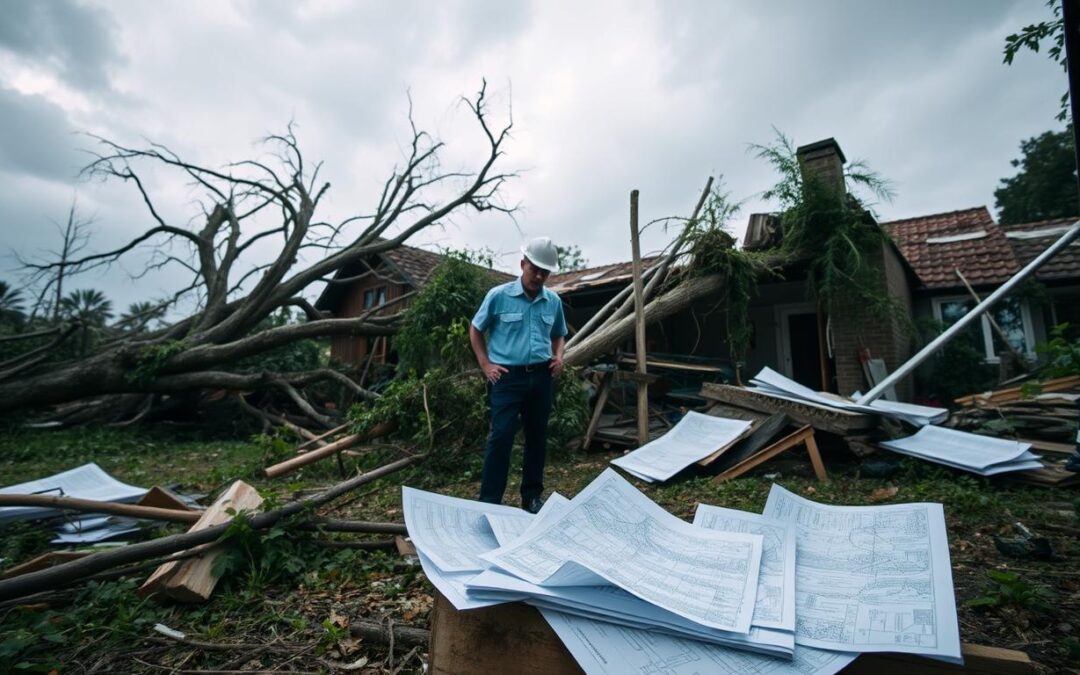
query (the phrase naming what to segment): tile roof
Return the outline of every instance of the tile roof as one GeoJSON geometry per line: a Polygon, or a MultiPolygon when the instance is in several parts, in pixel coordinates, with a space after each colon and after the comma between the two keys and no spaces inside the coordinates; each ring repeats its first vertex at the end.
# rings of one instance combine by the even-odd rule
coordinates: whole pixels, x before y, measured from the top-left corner
{"type": "MultiPolygon", "coordinates": [[[[628,261],[598,266],[552,275],[546,283],[546,287],[560,294],[604,286],[615,283],[625,283],[630,281],[632,277],[632,262],[628,261]]],[[[660,256],[648,256],[642,258],[643,270],[646,270],[655,263],[660,260],[660,256]]]]}
{"type": "Polygon", "coordinates": [[[973,286],[1001,284],[1019,271],[1020,265],[1001,226],[996,223],[986,207],[968,209],[880,224],[892,238],[916,274],[922,286],[928,289],[963,288],[955,272],[958,268],[973,286]]]}
{"type": "MultiPolygon", "coordinates": [[[[1024,224],[1001,225],[1020,265],[1026,265],[1062,236],[1065,230],[1076,221],[1077,217],[1072,217],[1024,224]]],[[[1037,270],[1036,276],[1039,280],[1048,281],[1067,279],[1080,279],[1080,240],[1076,240],[1037,270]]]]}
{"type": "MultiPolygon", "coordinates": [[[[446,257],[441,254],[403,244],[377,255],[396,272],[402,282],[415,289],[419,289],[428,281],[435,270],[446,257]]],[[[347,289],[347,285],[328,284],[321,294],[315,305],[321,311],[337,306],[347,289]]],[[[346,278],[362,274],[368,269],[361,263],[354,263],[336,271],[333,278],[346,278]]],[[[516,276],[494,269],[478,266],[490,275],[496,284],[513,280],[516,276]]]]}

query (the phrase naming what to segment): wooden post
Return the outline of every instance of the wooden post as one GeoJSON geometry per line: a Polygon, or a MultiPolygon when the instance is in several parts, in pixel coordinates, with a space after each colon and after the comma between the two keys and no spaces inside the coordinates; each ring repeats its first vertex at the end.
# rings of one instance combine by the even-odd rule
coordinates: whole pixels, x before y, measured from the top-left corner
{"type": "MultiPolygon", "coordinates": [[[[639,241],[638,218],[638,190],[631,190],[630,216],[635,317],[636,372],[642,375],[646,375],[646,356],[645,333],[644,300],[642,280],[642,267],[639,241]]],[[[642,379],[637,382],[637,416],[639,445],[645,445],[649,439],[648,391],[646,382],[642,379]]]]}
{"type": "Polygon", "coordinates": [[[601,375],[601,383],[592,417],[588,426],[582,445],[582,450],[587,450],[598,428],[602,414],[603,409],[609,395],[612,376],[610,372],[606,372],[601,375]]]}

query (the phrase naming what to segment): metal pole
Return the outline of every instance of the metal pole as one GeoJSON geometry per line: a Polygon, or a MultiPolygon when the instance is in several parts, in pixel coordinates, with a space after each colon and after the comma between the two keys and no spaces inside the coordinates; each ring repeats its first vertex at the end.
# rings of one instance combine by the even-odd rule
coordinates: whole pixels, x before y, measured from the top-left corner
{"type": "Polygon", "coordinates": [[[982,314],[1050,259],[1080,236],[1080,220],[1077,220],[1066,233],[1005,283],[896,370],[859,399],[855,403],[866,405],[880,397],[889,387],[894,385],[908,375],[918,366],[974,321],[978,320],[982,314]]]}

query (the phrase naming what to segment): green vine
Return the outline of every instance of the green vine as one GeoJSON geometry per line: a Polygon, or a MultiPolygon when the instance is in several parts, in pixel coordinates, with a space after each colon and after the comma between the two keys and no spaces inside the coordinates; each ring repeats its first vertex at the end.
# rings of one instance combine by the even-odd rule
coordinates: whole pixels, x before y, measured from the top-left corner
{"type": "Polygon", "coordinates": [[[852,192],[857,190],[866,191],[880,199],[891,200],[893,193],[890,183],[871,170],[861,161],[850,162],[845,169],[843,191],[811,174],[803,175],[792,140],[778,132],[774,144],[751,146],[757,157],[773,165],[779,175],[779,181],[762,196],[778,204],[783,235],[782,252],[792,261],[807,260],[810,294],[830,312],[842,307],[863,319],[893,320],[904,316],[899,303],[888,292],[876,252],[888,241],[887,235],[876,223],[872,212],[852,192]]]}
{"type": "Polygon", "coordinates": [[[132,384],[147,384],[155,379],[167,361],[173,356],[184,351],[186,344],[183,340],[171,340],[143,347],[135,359],[134,367],[125,373],[125,379],[132,384]]]}

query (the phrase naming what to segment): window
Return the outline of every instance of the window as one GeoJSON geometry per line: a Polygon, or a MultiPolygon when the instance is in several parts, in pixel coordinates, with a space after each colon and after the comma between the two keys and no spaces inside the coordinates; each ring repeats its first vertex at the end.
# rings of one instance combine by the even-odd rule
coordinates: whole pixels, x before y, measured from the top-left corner
{"type": "Polygon", "coordinates": [[[364,299],[363,308],[366,310],[374,307],[381,306],[386,303],[386,286],[364,290],[364,299]]]}
{"type": "MultiPolygon", "coordinates": [[[[1030,314],[1026,303],[1014,298],[1007,298],[999,302],[976,322],[969,326],[961,338],[969,340],[972,345],[983,352],[988,362],[995,363],[999,361],[998,354],[1009,349],[996,331],[992,328],[986,315],[992,315],[1011,346],[1020,353],[1029,355],[1033,353],[1033,335],[1030,314]]],[[[934,317],[948,327],[955,323],[976,305],[972,298],[963,296],[933,298],[934,317]]]]}

